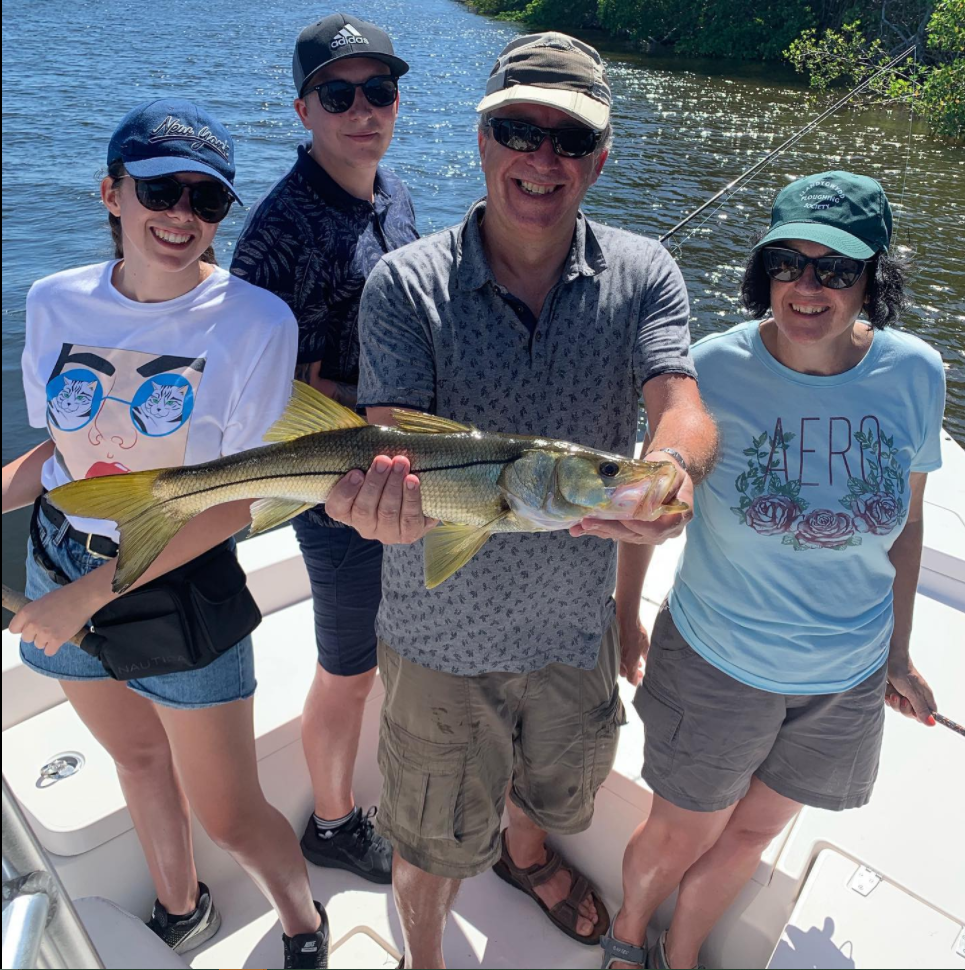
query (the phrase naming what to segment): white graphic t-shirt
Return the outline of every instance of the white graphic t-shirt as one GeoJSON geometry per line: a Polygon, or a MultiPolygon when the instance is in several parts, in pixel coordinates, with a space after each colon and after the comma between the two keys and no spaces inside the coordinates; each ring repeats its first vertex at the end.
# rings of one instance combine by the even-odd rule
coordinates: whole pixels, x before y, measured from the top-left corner
{"type": "MultiPolygon", "coordinates": [[[[277,297],[216,267],[206,280],[178,299],[156,303],[140,303],[124,297],[111,282],[116,260],[54,274],[35,283],[27,296],[23,378],[30,425],[48,429],[56,450],[42,470],[42,484],[48,490],[73,480],[202,462],[264,444],[262,436],[282,412],[289,397],[297,347],[297,325],[287,305],[277,297]]],[[[71,516],[75,528],[117,538],[112,522],[71,516]]]]}

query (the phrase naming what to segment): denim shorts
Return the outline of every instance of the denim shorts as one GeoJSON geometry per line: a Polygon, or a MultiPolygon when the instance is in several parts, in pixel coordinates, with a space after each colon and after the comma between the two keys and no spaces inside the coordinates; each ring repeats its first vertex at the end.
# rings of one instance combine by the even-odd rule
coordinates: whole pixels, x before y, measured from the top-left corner
{"type": "Polygon", "coordinates": [[[306,564],[312,590],[318,662],[326,672],[342,676],[354,676],[370,670],[377,665],[377,643],[375,623],[381,599],[382,544],[377,541],[364,539],[353,529],[320,523],[312,510],[293,519],[294,531],[306,564]]]}
{"type": "MultiPolygon", "coordinates": [[[[212,663],[202,668],[124,681],[127,687],[150,700],[168,707],[190,709],[210,707],[249,697],[256,687],[251,636],[230,648],[212,663]]],[[[111,679],[100,662],[73,644],[65,642],[52,657],[21,639],[20,655],[24,664],[39,673],[60,680],[90,681],[111,679]]],[[[103,565],[107,560],[90,553],[79,543],[66,537],[63,529],[56,530],[42,511],[38,511],[37,529],[47,555],[63,574],[73,581],[103,565]]],[[[32,540],[28,540],[25,595],[32,600],[61,587],[35,559],[32,540]]]]}

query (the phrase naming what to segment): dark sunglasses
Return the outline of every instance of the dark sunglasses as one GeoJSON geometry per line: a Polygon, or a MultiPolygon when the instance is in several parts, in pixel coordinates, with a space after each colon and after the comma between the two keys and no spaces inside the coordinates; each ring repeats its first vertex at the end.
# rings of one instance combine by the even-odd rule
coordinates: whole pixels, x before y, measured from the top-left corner
{"type": "Polygon", "coordinates": [[[783,282],[792,282],[798,280],[804,273],[809,264],[814,266],[815,276],[821,286],[832,289],[843,289],[850,288],[860,279],[865,267],[871,260],[861,260],[843,256],[830,255],[812,258],[791,249],[776,247],[766,247],[763,251],[763,263],[765,271],[772,280],[783,282]]]}
{"type": "Polygon", "coordinates": [[[132,176],[123,176],[119,178],[132,178],[135,184],[136,196],[141,205],[152,211],[165,211],[177,205],[184,191],[188,192],[191,209],[198,218],[207,223],[218,223],[226,217],[234,200],[229,190],[219,182],[207,180],[195,183],[182,183],[172,176],[161,176],[150,178],[139,178],[132,176]]]}
{"type": "Polygon", "coordinates": [[[368,102],[373,106],[379,108],[389,107],[396,99],[398,91],[398,79],[392,75],[376,75],[361,83],[356,84],[342,79],[333,79],[310,88],[318,93],[320,103],[327,112],[335,114],[347,112],[354,103],[357,87],[361,89],[368,102]]]}
{"type": "Polygon", "coordinates": [[[585,157],[594,151],[600,142],[604,132],[584,127],[545,128],[523,121],[512,119],[491,119],[487,125],[492,131],[494,139],[501,145],[517,152],[528,153],[536,152],[548,136],[555,154],[562,157],[577,158],[585,157]]]}

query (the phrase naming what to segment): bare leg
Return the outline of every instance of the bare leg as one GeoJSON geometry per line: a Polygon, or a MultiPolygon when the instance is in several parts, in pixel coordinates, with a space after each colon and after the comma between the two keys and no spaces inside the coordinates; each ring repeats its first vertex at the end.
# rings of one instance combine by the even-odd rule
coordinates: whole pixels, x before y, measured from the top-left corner
{"type": "Polygon", "coordinates": [[[194,863],[189,806],[175,770],[168,738],[151,702],[133,692],[119,681],[62,681],[61,685],[69,701],[83,722],[114,760],[119,780],[161,904],[172,914],[185,914],[193,910],[197,902],[198,880],[194,863]]]}
{"type": "MultiPolygon", "coordinates": [[[[679,808],[654,793],[650,816],[633,833],[625,853],[623,863],[624,902],[612,928],[615,938],[641,946],[646,940],[646,929],[656,909],[680,883],[685,873],[715,842],[735,810],[736,805],[716,812],[702,813],[679,808]]],[[[617,963],[616,967],[628,967],[633,965],[617,963]]]]}
{"type": "MultiPolygon", "coordinates": [[[[509,822],[506,838],[508,852],[514,864],[520,869],[547,862],[547,855],[545,845],[546,831],[538,827],[512,800],[507,799],[509,822]]],[[[568,896],[572,883],[571,873],[562,869],[534,891],[550,909],[568,896]]],[[[576,932],[582,936],[590,936],[599,918],[591,893],[580,904],[580,917],[577,921],[576,932]]]]}
{"type": "Polygon", "coordinates": [[[395,901],[402,925],[405,950],[405,966],[410,969],[431,970],[445,967],[442,945],[443,934],[447,919],[460,885],[460,880],[445,878],[427,873],[406,861],[396,852],[393,857],[392,883],[395,901]]]}
{"type": "Polygon", "coordinates": [[[318,817],[331,820],[342,818],[355,807],[352,782],[366,700],[374,683],[376,668],[358,675],[341,676],[330,673],[317,665],[302,717],[302,741],[314,792],[314,811],[318,817]]]}
{"type": "Polygon", "coordinates": [[[286,935],[311,932],[319,927],[319,913],[315,910],[305,864],[296,838],[285,817],[266,801],[258,778],[252,715],[253,699],[249,698],[203,709],[176,709],[159,706],[155,707],[170,740],[172,752],[191,806],[210,837],[234,857],[273,903],[286,935]]]}
{"type": "Polygon", "coordinates": [[[697,961],[699,949],[715,924],[756,870],[763,851],[802,806],[798,803],[775,792],[755,777],[746,796],[740,801],[716,843],[688,869],[681,882],[677,904],[668,934],[666,945],[668,960],[672,967],[693,967],[697,961]]]}

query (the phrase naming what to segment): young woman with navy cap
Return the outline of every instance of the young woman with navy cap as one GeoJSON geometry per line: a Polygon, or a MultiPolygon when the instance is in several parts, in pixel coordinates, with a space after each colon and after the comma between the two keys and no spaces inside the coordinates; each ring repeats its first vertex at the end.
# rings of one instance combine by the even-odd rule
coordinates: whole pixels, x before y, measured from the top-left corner
{"type": "MultiPolygon", "coordinates": [[[[327,966],[328,926],[323,908],[314,902],[296,837],[284,817],[265,800],[258,780],[252,718],[255,683],[250,635],[214,645],[205,663],[167,671],[166,656],[139,655],[143,676],[119,680],[118,667],[65,641],[89,621],[122,603],[111,591],[117,535],[112,521],[66,517],[44,497],[47,490],[72,480],[203,461],[257,446],[288,400],[298,327],[283,301],[216,266],[211,246],[219,224],[237,199],[232,138],[220,123],[190,101],[167,99],[140,104],[123,119],[110,142],[101,194],[115,238],[114,260],[65,271],[36,282],[28,295],[23,377],[30,422],[48,431],[49,439],[3,469],[3,511],[36,503],[27,562],[27,595],[34,601],[15,615],[9,629],[21,635],[22,662],[45,676],[55,677],[86,726],[111,754],[158,893],[150,926],[178,953],[199,946],[216,932],[221,920],[206,886],[197,879],[192,849],[191,810],[214,841],[229,851],[272,901],[283,924],[286,968],[327,966]]],[[[237,502],[202,515],[176,537],[130,594],[151,580],[178,597],[194,582],[191,563],[217,554],[235,570],[231,538],[250,519],[247,503],[237,502]],[[172,570],[188,578],[174,589],[172,570]]],[[[180,643],[167,622],[134,613],[126,625],[148,643],[180,643]]],[[[214,582],[226,569],[210,567],[207,579],[214,582]]]]}
{"type": "MultiPolygon", "coordinates": [[[[624,903],[604,943],[604,966],[693,967],[705,938],[757,868],[763,850],[804,805],[837,811],[866,805],[876,780],[886,704],[926,725],[934,725],[935,696],[910,658],[912,615],[922,550],[924,492],[927,473],[939,468],[945,377],[940,355],[916,336],[895,329],[903,304],[904,264],[890,252],[893,216],[882,186],[871,177],[835,170],[797,179],[777,194],[770,227],[749,254],[740,299],[752,319],[697,342],[693,351],[703,399],[720,426],[721,457],[714,471],[696,487],[694,515],[669,599],[657,616],[635,705],[645,724],[643,777],[655,793],[649,818],[632,836],[623,861],[624,903]],[[679,895],[669,929],[646,951],[645,929],[657,906],[676,889],[679,895]]],[[[631,682],[640,683],[640,653],[623,657],[631,682]]]]}

